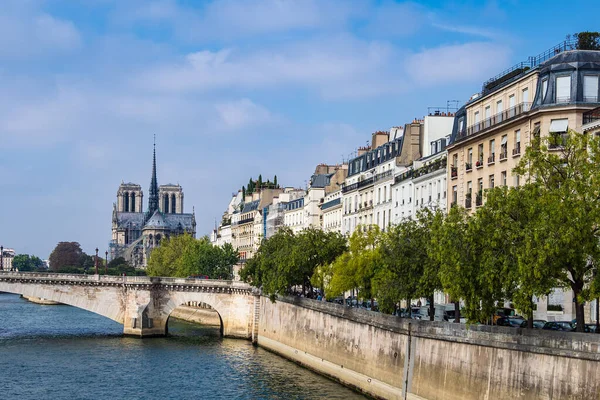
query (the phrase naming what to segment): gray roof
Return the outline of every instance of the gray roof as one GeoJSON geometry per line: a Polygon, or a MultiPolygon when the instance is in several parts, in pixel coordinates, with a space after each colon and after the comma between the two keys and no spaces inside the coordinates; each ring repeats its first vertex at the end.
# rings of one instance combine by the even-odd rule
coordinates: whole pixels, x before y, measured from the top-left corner
{"type": "Polygon", "coordinates": [[[243,208],[242,213],[244,213],[256,210],[258,208],[260,201],[261,200],[257,200],[247,203],[245,203],[243,208]]]}
{"type": "Polygon", "coordinates": [[[144,222],[144,213],[119,212],[116,214],[117,220],[117,226],[120,228],[138,229],[142,229],[144,222]]]}
{"type": "Polygon", "coordinates": [[[328,174],[320,174],[312,175],[311,179],[311,183],[310,186],[314,188],[324,188],[328,185],[329,185],[331,178],[331,177],[335,174],[332,173],[328,174]]]}
{"type": "Polygon", "coordinates": [[[147,222],[144,227],[145,228],[163,229],[167,229],[168,225],[164,218],[162,213],[160,211],[156,210],[149,220],[147,222]]]}
{"type": "Polygon", "coordinates": [[[145,213],[128,213],[120,212],[116,213],[117,223],[118,228],[124,228],[140,230],[144,228],[175,230],[182,229],[188,231],[194,231],[194,219],[193,214],[164,214],[157,210],[144,225],[145,213]]]}

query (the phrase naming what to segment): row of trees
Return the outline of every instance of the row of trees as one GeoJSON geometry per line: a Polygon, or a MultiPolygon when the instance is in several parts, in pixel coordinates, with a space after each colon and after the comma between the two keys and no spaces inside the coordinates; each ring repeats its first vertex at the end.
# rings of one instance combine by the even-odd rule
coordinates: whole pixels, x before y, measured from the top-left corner
{"type": "Polygon", "coordinates": [[[250,178],[248,184],[242,187],[243,196],[245,197],[246,194],[251,194],[256,191],[265,188],[270,189],[279,188],[278,180],[276,175],[275,175],[272,183],[269,179],[265,182],[264,182],[261,175],[259,175],[257,181],[250,178]]]}
{"type": "Polygon", "coordinates": [[[21,272],[34,271],[43,271],[45,270],[43,261],[38,257],[33,255],[23,254],[19,254],[14,257],[12,263],[12,267],[17,270],[21,272]]]}
{"type": "Polygon", "coordinates": [[[146,272],[150,276],[183,277],[203,275],[213,279],[232,279],[233,273],[232,269],[239,259],[238,253],[230,244],[226,244],[222,247],[213,246],[207,236],[198,239],[186,234],[162,239],[160,247],[153,249],[148,264],[146,272]]]}
{"type": "Polygon", "coordinates": [[[565,136],[552,136],[546,139],[535,138],[514,172],[525,179],[525,184],[514,188],[498,187],[485,191],[486,202],[473,213],[454,205],[446,215],[438,211],[422,210],[416,217],[382,232],[375,226],[357,229],[347,241],[339,234],[310,229],[295,235],[290,230],[283,230],[263,242],[256,255],[242,270],[242,278],[259,287],[272,298],[289,293],[299,286],[305,292],[315,286],[322,289],[329,299],[356,288],[363,299],[377,298],[382,312],[392,312],[397,301],[426,297],[433,307],[433,292],[442,290],[456,300],[462,299],[464,303],[463,313],[471,322],[486,321],[499,304],[510,301],[527,316],[532,327],[534,298],[548,295],[554,287],[573,290],[578,330],[584,329],[584,302],[600,295],[600,274],[597,267],[600,259],[600,139],[573,132],[565,136]]]}
{"type": "MultiPolygon", "coordinates": [[[[94,272],[97,260],[99,273],[111,275],[143,275],[145,271],[136,270],[133,266],[129,265],[123,257],[118,257],[110,261],[105,269],[105,260],[100,254],[96,261],[96,255],[89,255],[84,252],[78,242],[59,242],[49,257],[50,269],[52,272],[63,273],[73,273],[82,274],[94,272]]],[[[19,271],[27,271],[19,266],[19,271]]],[[[32,257],[31,260],[38,258],[32,257]]]]}

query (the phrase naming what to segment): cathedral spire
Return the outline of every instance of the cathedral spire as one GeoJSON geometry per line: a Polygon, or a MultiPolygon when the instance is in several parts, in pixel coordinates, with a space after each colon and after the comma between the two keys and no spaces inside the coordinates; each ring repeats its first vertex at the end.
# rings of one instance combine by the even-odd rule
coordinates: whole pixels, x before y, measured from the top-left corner
{"type": "Polygon", "coordinates": [[[159,200],[158,195],[158,189],[156,169],[156,150],[155,135],[154,135],[153,158],[152,174],[149,192],[148,214],[151,215],[158,209],[158,204],[159,200]]]}

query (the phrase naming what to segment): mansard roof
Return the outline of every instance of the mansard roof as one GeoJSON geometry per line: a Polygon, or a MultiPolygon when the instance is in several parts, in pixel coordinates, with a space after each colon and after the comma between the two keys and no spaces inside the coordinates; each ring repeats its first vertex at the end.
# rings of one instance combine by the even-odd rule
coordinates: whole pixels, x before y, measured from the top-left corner
{"type": "Polygon", "coordinates": [[[310,186],[313,188],[324,188],[328,185],[329,185],[331,178],[331,177],[335,174],[332,173],[328,174],[318,174],[312,175],[311,180],[310,186]]]}
{"type": "Polygon", "coordinates": [[[254,211],[257,210],[260,202],[260,200],[255,200],[244,204],[244,206],[242,210],[242,214],[243,213],[254,211]]]}

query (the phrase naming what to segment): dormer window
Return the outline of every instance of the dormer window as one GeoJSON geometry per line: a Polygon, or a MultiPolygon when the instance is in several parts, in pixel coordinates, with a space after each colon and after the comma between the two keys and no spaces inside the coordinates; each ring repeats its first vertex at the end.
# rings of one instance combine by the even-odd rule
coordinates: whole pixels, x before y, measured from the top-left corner
{"type": "Polygon", "coordinates": [[[556,78],[556,103],[567,103],[571,101],[571,75],[567,76],[560,76],[556,78]]]}
{"type": "Polygon", "coordinates": [[[585,75],[583,83],[584,97],[583,101],[593,103],[598,102],[599,80],[599,76],[585,75]]]}

